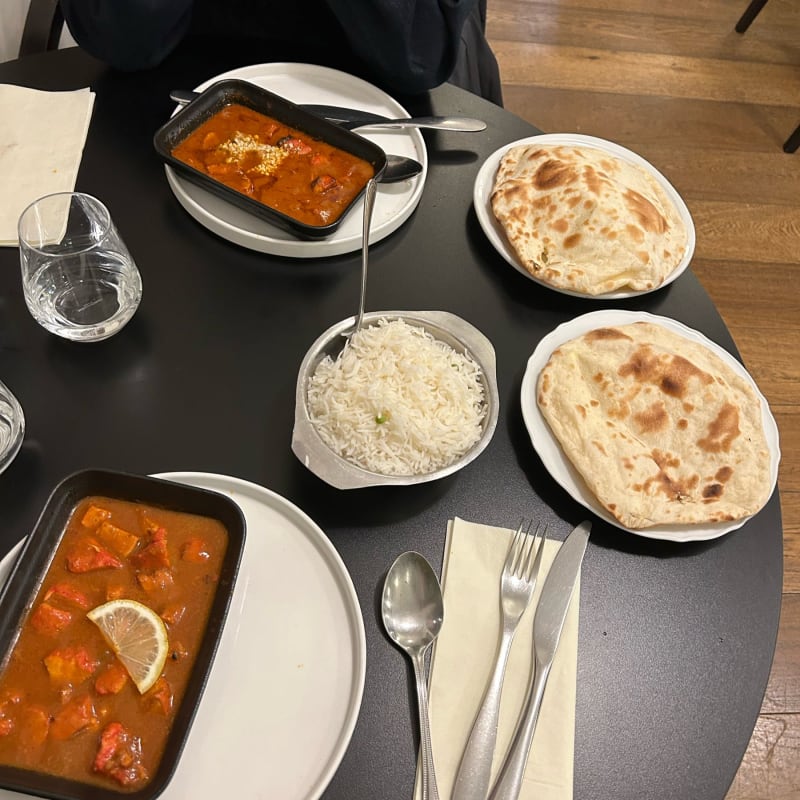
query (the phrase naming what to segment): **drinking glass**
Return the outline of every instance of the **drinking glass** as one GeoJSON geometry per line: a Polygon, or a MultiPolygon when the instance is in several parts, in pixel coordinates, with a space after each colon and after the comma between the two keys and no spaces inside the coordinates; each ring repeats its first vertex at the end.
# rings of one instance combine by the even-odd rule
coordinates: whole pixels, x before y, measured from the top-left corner
{"type": "Polygon", "coordinates": [[[114,335],[130,320],[140,303],[142,287],[141,278],[135,263],[119,234],[105,205],[90,195],[71,191],[44,196],[27,207],[20,217],[18,229],[23,288],[26,303],[33,318],[49,332],[74,341],[99,341],[114,335]]]}
{"type": "Polygon", "coordinates": [[[25,424],[23,411],[19,403],[7,386],[0,381],[0,472],[4,471],[8,465],[12,462],[20,448],[24,435],[25,424]]]}

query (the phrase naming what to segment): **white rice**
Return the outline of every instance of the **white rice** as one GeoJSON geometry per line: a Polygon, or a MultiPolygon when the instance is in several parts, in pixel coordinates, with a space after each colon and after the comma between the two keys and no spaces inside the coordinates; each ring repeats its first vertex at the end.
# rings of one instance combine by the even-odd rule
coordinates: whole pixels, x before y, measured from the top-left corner
{"type": "Polygon", "coordinates": [[[308,402],[310,418],[320,436],[331,449],[345,459],[369,471],[386,475],[415,475],[426,474],[450,465],[470,449],[481,437],[483,420],[487,411],[480,369],[473,359],[456,351],[421,328],[399,320],[380,319],[376,324],[365,327],[351,338],[336,360],[327,357],[320,362],[309,383],[308,402]]]}

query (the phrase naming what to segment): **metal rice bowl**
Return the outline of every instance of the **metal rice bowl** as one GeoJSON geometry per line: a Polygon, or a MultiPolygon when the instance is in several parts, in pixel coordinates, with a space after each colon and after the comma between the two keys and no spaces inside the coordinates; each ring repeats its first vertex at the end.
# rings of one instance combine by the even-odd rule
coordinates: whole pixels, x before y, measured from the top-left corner
{"type": "Polygon", "coordinates": [[[444,342],[460,353],[469,355],[480,368],[487,411],[482,422],[483,431],[480,439],[465,453],[449,465],[429,473],[410,475],[387,475],[366,470],[338,455],[321,438],[311,421],[307,405],[308,385],[320,362],[328,355],[335,358],[342,348],[345,335],[354,327],[355,317],[347,318],[329,328],[312,344],[300,366],[296,389],[295,421],[292,440],[292,450],[301,462],[320,479],[337,488],[344,489],[383,485],[410,485],[436,480],[456,472],[474,460],[488,445],[495,431],[499,410],[499,397],[496,378],[496,360],[493,345],[479,330],[458,316],[443,311],[385,311],[365,313],[364,326],[376,323],[380,319],[392,320],[401,319],[428,332],[436,339],[444,342]]]}

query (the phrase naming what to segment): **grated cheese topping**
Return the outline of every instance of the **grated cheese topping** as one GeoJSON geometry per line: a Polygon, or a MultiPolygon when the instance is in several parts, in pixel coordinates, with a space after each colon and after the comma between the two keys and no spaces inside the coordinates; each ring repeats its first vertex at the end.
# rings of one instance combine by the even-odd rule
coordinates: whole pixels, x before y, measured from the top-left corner
{"type": "Polygon", "coordinates": [[[228,154],[227,163],[239,163],[246,154],[254,153],[259,163],[250,170],[266,175],[271,174],[287,156],[288,152],[282,147],[261,142],[257,136],[242,133],[237,131],[228,139],[219,144],[219,149],[228,154]]]}
{"type": "Polygon", "coordinates": [[[367,470],[386,475],[415,475],[426,474],[450,465],[464,454],[480,439],[487,410],[480,368],[472,358],[458,352],[423,329],[400,320],[380,319],[376,324],[365,327],[351,338],[336,360],[327,357],[321,361],[309,382],[308,401],[310,419],[324,442],[341,457],[367,470]]]}

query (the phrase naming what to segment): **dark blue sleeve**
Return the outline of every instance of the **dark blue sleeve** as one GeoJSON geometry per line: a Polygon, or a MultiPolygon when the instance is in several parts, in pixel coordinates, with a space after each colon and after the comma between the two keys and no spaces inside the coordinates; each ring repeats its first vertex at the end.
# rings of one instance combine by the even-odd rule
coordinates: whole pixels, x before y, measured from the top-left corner
{"type": "Polygon", "coordinates": [[[76,42],[89,53],[103,61],[122,70],[137,70],[152,67],[161,62],[179,43],[188,29],[191,15],[192,0],[60,0],[65,21],[76,42]]]}
{"type": "Polygon", "coordinates": [[[477,0],[358,0],[327,0],[328,5],[337,17],[345,31],[350,48],[388,84],[410,93],[423,92],[448,80],[455,66],[464,24],[469,14],[477,12],[477,0]]]}

